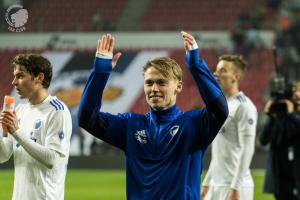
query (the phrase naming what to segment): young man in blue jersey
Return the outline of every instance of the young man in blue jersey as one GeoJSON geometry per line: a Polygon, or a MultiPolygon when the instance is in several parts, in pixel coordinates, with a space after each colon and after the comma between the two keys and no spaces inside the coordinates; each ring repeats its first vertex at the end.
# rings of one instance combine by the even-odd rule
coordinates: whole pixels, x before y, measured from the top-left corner
{"type": "Polygon", "coordinates": [[[116,65],[121,53],[113,54],[115,39],[109,34],[105,35],[99,40],[94,65],[83,92],[79,110],[79,125],[95,136],[123,150],[126,155],[126,175],[127,199],[131,200],[152,199],[176,199],[180,200],[185,199],[200,200],[200,176],[202,169],[202,161],[206,148],[213,140],[226,119],[228,114],[227,102],[220,87],[204,61],[199,56],[198,47],[193,36],[185,32],[182,32],[187,65],[197,84],[200,93],[206,105],[204,109],[182,112],[176,105],[177,94],[181,92],[183,86],[181,68],[175,61],[167,57],[159,57],[148,61],[143,68],[145,98],[151,110],[145,114],[126,113],[117,115],[101,112],[101,100],[104,88],[112,70],[116,65]]]}

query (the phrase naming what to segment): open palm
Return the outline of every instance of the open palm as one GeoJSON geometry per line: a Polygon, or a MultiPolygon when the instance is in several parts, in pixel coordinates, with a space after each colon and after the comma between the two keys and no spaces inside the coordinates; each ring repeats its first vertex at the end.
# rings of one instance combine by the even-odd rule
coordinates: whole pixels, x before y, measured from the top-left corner
{"type": "Polygon", "coordinates": [[[106,57],[112,58],[112,67],[113,69],[116,65],[121,55],[120,51],[113,56],[113,51],[115,43],[115,38],[110,34],[104,34],[101,39],[98,40],[97,47],[97,55],[103,56],[106,57]]]}

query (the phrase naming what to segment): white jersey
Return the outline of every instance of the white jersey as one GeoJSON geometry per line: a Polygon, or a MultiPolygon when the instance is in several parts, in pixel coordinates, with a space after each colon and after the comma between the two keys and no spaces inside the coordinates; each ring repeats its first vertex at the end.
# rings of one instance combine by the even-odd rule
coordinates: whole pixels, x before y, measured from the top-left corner
{"type": "Polygon", "coordinates": [[[257,111],[255,106],[248,97],[246,97],[241,91],[239,93],[227,99],[229,110],[229,115],[226,121],[220,130],[219,134],[217,135],[212,144],[212,158],[208,172],[208,173],[202,185],[211,186],[227,186],[232,188],[239,189],[242,187],[253,187],[253,181],[249,169],[254,151],[257,116],[257,111]]]}
{"type": "Polygon", "coordinates": [[[64,186],[68,160],[69,156],[70,140],[72,129],[72,124],[70,112],[66,105],[53,96],[48,96],[42,103],[37,105],[25,104],[19,104],[16,109],[17,116],[19,121],[19,128],[17,131],[18,134],[26,135],[26,137],[47,148],[56,151],[60,154],[58,161],[52,169],[50,169],[34,158],[10,135],[8,138],[4,138],[0,145],[5,145],[11,148],[11,154],[7,153],[8,159],[13,152],[14,158],[14,168],[15,166],[14,183],[13,200],[64,200],[64,186]]]}

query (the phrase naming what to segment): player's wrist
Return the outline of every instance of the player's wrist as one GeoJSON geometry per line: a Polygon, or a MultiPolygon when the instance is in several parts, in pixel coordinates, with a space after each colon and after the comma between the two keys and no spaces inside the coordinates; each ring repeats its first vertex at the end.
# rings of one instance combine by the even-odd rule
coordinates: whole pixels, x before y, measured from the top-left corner
{"type": "Polygon", "coordinates": [[[96,52],[96,57],[104,59],[112,59],[113,58],[113,54],[111,53],[100,52],[96,52]]]}
{"type": "Polygon", "coordinates": [[[233,187],[231,186],[229,190],[233,193],[236,194],[240,193],[239,192],[239,189],[237,187],[233,187]]]}
{"type": "Polygon", "coordinates": [[[112,70],[112,63],[111,59],[105,58],[101,58],[96,56],[95,59],[94,66],[93,66],[95,70],[96,73],[110,73],[112,70]]]}
{"type": "Polygon", "coordinates": [[[190,52],[192,50],[198,49],[198,46],[196,42],[194,42],[189,48],[190,52]]]}
{"type": "Polygon", "coordinates": [[[20,129],[18,129],[14,132],[9,134],[11,134],[17,141],[19,141],[22,133],[20,133],[20,129]]]}

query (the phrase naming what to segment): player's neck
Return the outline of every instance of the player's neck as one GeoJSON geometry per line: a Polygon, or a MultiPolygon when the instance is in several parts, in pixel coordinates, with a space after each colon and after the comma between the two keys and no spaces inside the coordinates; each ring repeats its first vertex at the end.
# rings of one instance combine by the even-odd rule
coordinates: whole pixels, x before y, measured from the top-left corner
{"type": "Polygon", "coordinates": [[[237,87],[234,87],[230,88],[226,91],[224,91],[226,97],[230,97],[235,95],[239,92],[239,88],[237,87]]]}
{"type": "Polygon", "coordinates": [[[48,90],[46,89],[42,89],[40,90],[29,99],[30,104],[35,105],[42,103],[49,95],[48,90]]]}

